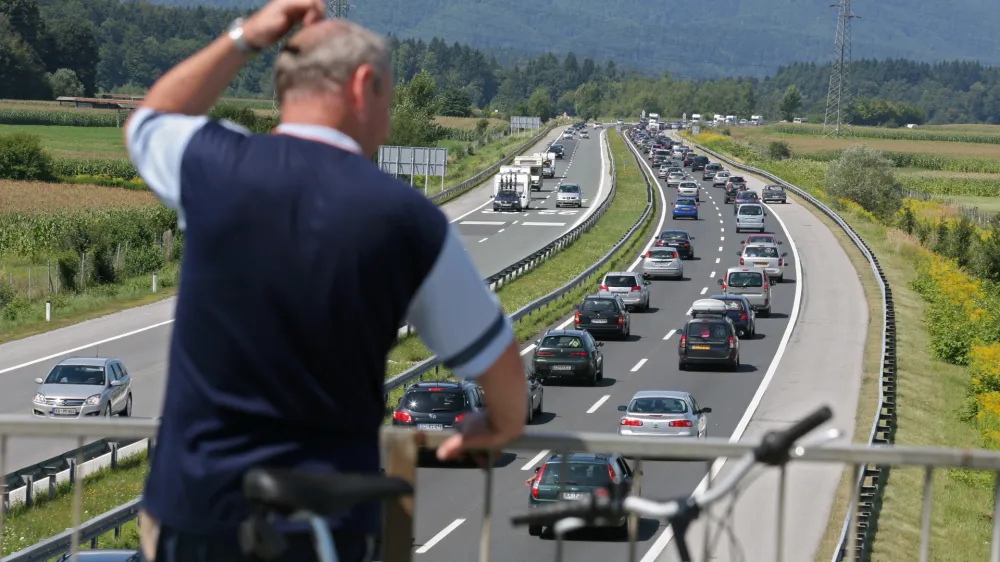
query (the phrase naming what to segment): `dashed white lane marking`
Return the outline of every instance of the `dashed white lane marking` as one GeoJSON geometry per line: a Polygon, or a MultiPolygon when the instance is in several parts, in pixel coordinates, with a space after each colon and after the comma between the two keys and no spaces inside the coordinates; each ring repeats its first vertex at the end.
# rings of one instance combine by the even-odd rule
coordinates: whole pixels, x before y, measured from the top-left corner
{"type": "Polygon", "coordinates": [[[715,264],[716,262],[717,264],[720,263],[720,258],[716,258],[715,264]]]}
{"type": "Polygon", "coordinates": [[[463,523],[465,522],[465,519],[456,519],[426,543],[414,552],[422,554],[427,552],[434,546],[463,523]]]}
{"type": "Polygon", "coordinates": [[[719,231],[723,232],[725,231],[724,227],[719,229],[721,230],[719,231]]]}
{"type": "Polygon", "coordinates": [[[512,225],[514,225],[518,223],[520,221],[516,220],[514,221],[513,221],[512,225]]]}
{"type": "Polygon", "coordinates": [[[589,414],[593,413],[610,398],[610,395],[605,395],[597,401],[586,413],[589,414]]]}
{"type": "MultiPolygon", "coordinates": [[[[722,219],[719,220],[720,224],[723,224],[724,222],[724,220],[722,219]]],[[[720,215],[721,217],[721,212],[720,215]]]]}
{"type": "Polygon", "coordinates": [[[723,236],[719,238],[721,239],[719,240],[724,241],[725,239],[725,237],[723,236]]]}
{"type": "Polygon", "coordinates": [[[488,238],[484,238],[480,240],[479,239],[479,243],[481,243],[487,240],[488,240],[488,238]]]}
{"type": "Polygon", "coordinates": [[[663,341],[668,340],[673,336],[674,336],[677,331],[675,330],[673,330],[669,332],[664,336],[663,341]]]}
{"type": "Polygon", "coordinates": [[[647,362],[647,358],[642,358],[631,370],[631,372],[635,372],[637,371],[647,362]]]}
{"type": "Polygon", "coordinates": [[[498,230],[498,233],[501,233],[507,229],[503,228],[498,230]]]}
{"type": "Polygon", "coordinates": [[[723,251],[723,247],[721,245],[718,250],[718,251],[722,252],[720,251],[723,251]]]}
{"type": "Polygon", "coordinates": [[[703,288],[700,294],[703,295],[707,293],[708,289],[706,286],[705,288],[703,288]]]}
{"type": "Polygon", "coordinates": [[[468,221],[462,221],[458,224],[463,225],[481,225],[498,226],[502,226],[507,223],[504,221],[479,221],[472,220],[468,221]]]}
{"type": "Polygon", "coordinates": [[[551,452],[548,450],[543,450],[524,465],[521,469],[522,471],[530,470],[541,460],[551,452]]]}
{"type": "Polygon", "coordinates": [[[714,272],[713,270],[710,274],[710,278],[714,278],[716,274],[715,270],[714,272]]]}

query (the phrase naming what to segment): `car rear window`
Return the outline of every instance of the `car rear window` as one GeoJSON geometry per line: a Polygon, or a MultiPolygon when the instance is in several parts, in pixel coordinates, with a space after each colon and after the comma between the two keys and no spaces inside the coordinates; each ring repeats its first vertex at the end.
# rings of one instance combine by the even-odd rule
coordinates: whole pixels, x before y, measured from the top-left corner
{"type": "Polygon", "coordinates": [[[681,188],[689,188],[691,189],[698,188],[698,184],[693,182],[681,182],[680,185],[681,188]]]}
{"type": "Polygon", "coordinates": [[[779,257],[778,254],[777,249],[773,247],[747,247],[745,250],[745,257],[752,257],[775,258],[779,257]]]}
{"type": "Polygon", "coordinates": [[[455,412],[464,411],[466,404],[466,399],[464,393],[459,391],[440,391],[419,390],[407,392],[401,403],[402,407],[414,412],[424,413],[439,412],[455,412]]]}
{"type": "Polygon", "coordinates": [[[727,324],[718,321],[714,322],[705,322],[689,323],[687,333],[688,338],[695,340],[719,340],[729,338],[729,329],[727,324]]]}
{"type": "Polygon", "coordinates": [[[558,486],[565,480],[566,485],[589,486],[606,486],[611,482],[607,463],[585,463],[573,462],[567,463],[567,473],[565,479],[561,478],[562,472],[562,464],[558,461],[546,464],[541,484],[548,486],[558,486]]]}
{"type": "Polygon", "coordinates": [[[757,242],[776,243],[776,241],[773,237],[769,236],[756,236],[752,235],[747,238],[746,243],[747,245],[757,242]]]}
{"type": "Polygon", "coordinates": [[[649,257],[653,259],[677,259],[677,252],[670,250],[649,250],[649,257]]]}
{"type": "Polygon", "coordinates": [[[740,207],[739,212],[740,215],[757,216],[762,215],[762,209],[755,205],[749,205],[740,207]]]}
{"type": "Polygon", "coordinates": [[[730,176],[730,181],[734,183],[744,183],[745,181],[744,177],[738,176],[730,176]]]}
{"type": "Polygon", "coordinates": [[[588,312],[618,312],[618,307],[616,302],[611,299],[585,299],[582,309],[588,312]]]}
{"type": "Polygon", "coordinates": [[[696,205],[696,201],[692,199],[678,199],[676,202],[677,205],[683,205],[694,206],[696,205]]]}
{"type": "Polygon", "coordinates": [[[580,337],[568,335],[554,335],[550,336],[546,336],[542,341],[540,347],[547,348],[578,348],[583,347],[583,343],[580,337]]]}
{"type": "Polygon", "coordinates": [[[682,232],[662,232],[659,238],[662,240],[681,240],[686,239],[686,234],[682,232]]]}
{"type": "Polygon", "coordinates": [[[662,414],[680,414],[688,412],[687,403],[683,399],[664,397],[646,397],[634,399],[629,405],[628,411],[635,413],[662,414]]]}
{"type": "Polygon", "coordinates": [[[763,277],[761,273],[754,271],[750,272],[734,272],[729,274],[728,283],[730,287],[763,287],[763,277]]]}
{"type": "Polygon", "coordinates": [[[733,311],[744,312],[744,307],[742,301],[736,300],[723,300],[728,310],[733,311]]]}
{"type": "Polygon", "coordinates": [[[636,280],[634,276],[628,275],[607,275],[605,279],[604,285],[610,287],[632,287],[636,285],[636,280]]]}

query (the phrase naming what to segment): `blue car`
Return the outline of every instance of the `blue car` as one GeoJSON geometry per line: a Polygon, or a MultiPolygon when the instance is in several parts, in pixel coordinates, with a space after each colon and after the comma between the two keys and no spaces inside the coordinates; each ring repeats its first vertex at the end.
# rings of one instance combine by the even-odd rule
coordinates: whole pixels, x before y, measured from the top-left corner
{"type": "Polygon", "coordinates": [[[698,209],[697,202],[692,198],[685,198],[681,199],[677,199],[674,204],[671,218],[676,219],[680,217],[698,219],[698,209]]]}
{"type": "Polygon", "coordinates": [[[712,295],[710,299],[722,301],[726,304],[728,310],[727,315],[731,320],[737,331],[738,336],[742,338],[744,337],[749,339],[754,337],[756,332],[755,323],[756,318],[750,303],[746,297],[741,295],[712,295]]]}

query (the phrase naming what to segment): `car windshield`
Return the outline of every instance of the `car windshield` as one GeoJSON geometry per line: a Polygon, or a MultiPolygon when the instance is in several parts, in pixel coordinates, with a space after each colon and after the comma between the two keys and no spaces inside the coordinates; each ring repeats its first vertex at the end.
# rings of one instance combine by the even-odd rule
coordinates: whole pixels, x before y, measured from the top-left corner
{"type": "Polygon", "coordinates": [[[650,250],[648,258],[657,259],[677,259],[677,253],[671,250],[650,250]]]}
{"type": "Polygon", "coordinates": [[[43,384],[91,385],[103,386],[105,382],[104,366],[74,365],[57,365],[49,374],[43,384]]]}
{"type": "Polygon", "coordinates": [[[616,301],[609,299],[586,299],[582,307],[584,311],[591,312],[602,312],[613,313],[618,312],[618,307],[616,301]]]}
{"type": "Polygon", "coordinates": [[[584,347],[581,338],[577,336],[561,335],[552,335],[544,337],[539,347],[548,348],[577,348],[584,347]]]}
{"type": "MultiPolygon", "coordinates": [[[[566,485],[604,487],[610,483],[610,475],[607,464],[601,463],[581,463],[569,462],[567,466],[566,485]]],[[[563,479],[561,470],[562,466],[560,460],[546,464],[540,485],[553,486],[559,485],[563,479]]]]}
{"type": "Polygon", "coordinates": [[[517,194],[512,190],[501,190],[496,194],[496,199],[501,200],[512,200],[517,198],[517,194]]]}
{"type": "Polygon", "coordinates": [[[718,178],[724,178],[729,177],[729,174],[726,172],[719,172],[716,174],[718,178]]]}
{"type": "Polygon", "coordinates": [[[728,285],[731,287],[763,287],[763,276],[758,272],[734,272],[729,274],[728,285]]]}
{"type": "Polygon", "coordinates": [[[739,212],[740,215],[744,215],[757,216],[761,215],[763,212],[761,208],[755,205],[749,205],[740,207],[739,212]]]}
{"type": "Polygon", "coordinates": [[[561,145],[553,145],[549,148],[552,152],[556,152],[558,153],[563,151],[564,149],[565,148],[561,145]]]}
{"type": "Polygon", "coordinates": [[[686,413],[688,408],[685,400],[677,398],[663,397],[647,397],[641,398],[633,399],[628,408],[628,412],[654,414],[679,414],[686,413]]]}
{"type": "Polygon", "coordinates": [[[747,247],[745,250],[745,257],[752,257],[775,258],[779,257],[778,254],[777,249],[773,247],[765,247],[747,247]]]}
{"type": "Polygon", "coordinates": [[[677,205],[688,206],[692,206],[696,205],[696,202],[692,199],[678,199],[676,202],[677,205]]]}
{"type": "Polygon", "coordinates": [[[451,391],[441,391],[420,390],[408,392],[401,402],[402,407],[411,411],[423,413],[440,412],[458,412],[465,409],[466,400],[463,392],[451,391]]]}
{"type": "Polygon", "coordinates": [[[660,240],[683,240],[687,238],[686,233],[682,232],[677,232],[667,231],[660,234],[660,240]]]}
{"type": "Polygon", "coordinates": [[[718,340],[727,338],[729,335],[729,330],[727,325],[721,322],[716,321],[714,322],[693,322],[688,325],[687,335],[690,339],[699,340],[718,340]]]}
{"type": "Polygon", "coordinates": [[[579,185],[571,184],[561,185],[558,190],[562,193],[579,193],[580,189],[579,185]]]}
{"type": "Polygon", "coordinates": [[[610,287],[632,287],[636,285],[636,281],[634,277],[630,275],[609,275],[605,277],[603,285],[610,287]]]}

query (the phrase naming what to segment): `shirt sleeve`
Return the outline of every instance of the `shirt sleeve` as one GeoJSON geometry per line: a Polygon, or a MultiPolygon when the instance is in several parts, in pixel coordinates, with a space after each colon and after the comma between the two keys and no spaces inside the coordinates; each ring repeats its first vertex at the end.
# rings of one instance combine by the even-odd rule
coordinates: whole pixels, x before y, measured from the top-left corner
{"type": "Polygon", "coordinates": [[[449,225],[433,267],[421,284],[411,303],[407,319],[430,349],[443,360],[444,365],[461,378],[475,378],[488,369],[500,356],[514,338],[513,328],[498,299],[486,286],[453,228],[449,225]]]}
{"type": "MultiPolygon", "coordinates": [[[[131,160],[139,174],[150,188],[165,205],[178,211],[180,223],[183,229],[183,210],[181,204],[181,167],[185,154],[193,136],[211,121],[207,116],[191,116],[160,112],[147,108],[137,109],[128,123],[126,131],[126,145],[131,160]]],[[[249,136],[250,131],[230,121],[219,121],[226,129],[249,136]]]]}

